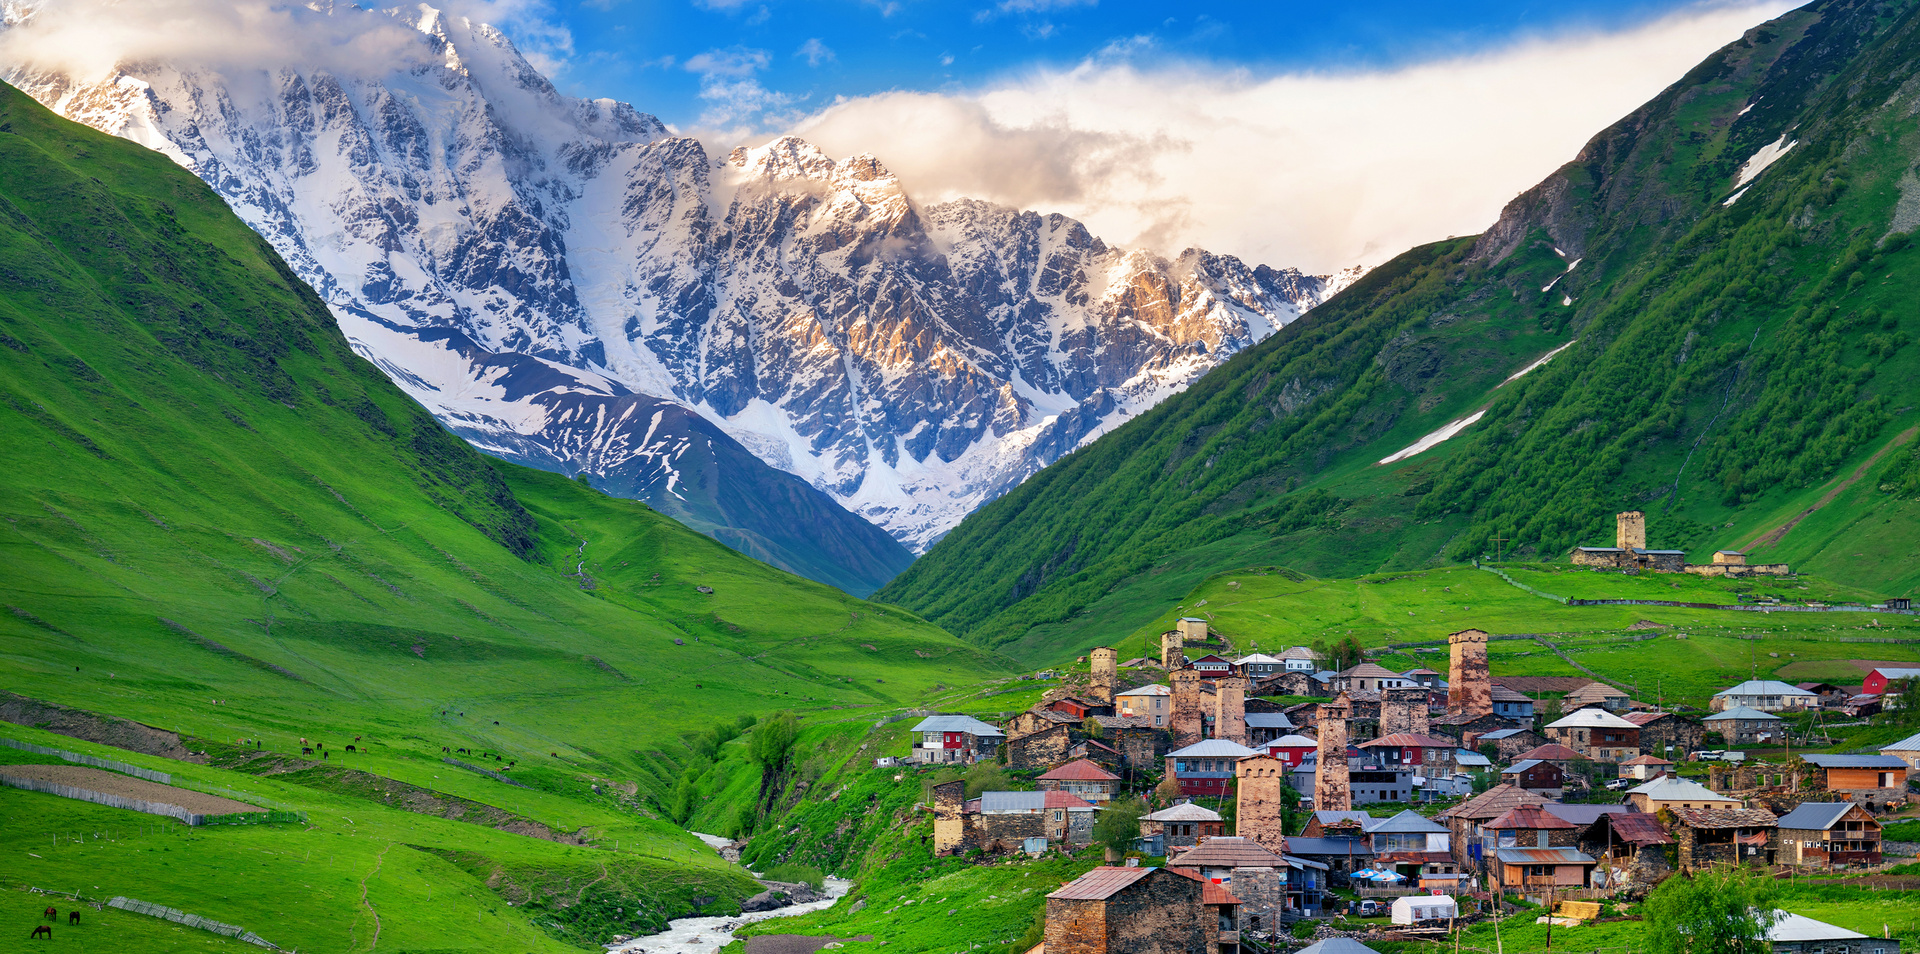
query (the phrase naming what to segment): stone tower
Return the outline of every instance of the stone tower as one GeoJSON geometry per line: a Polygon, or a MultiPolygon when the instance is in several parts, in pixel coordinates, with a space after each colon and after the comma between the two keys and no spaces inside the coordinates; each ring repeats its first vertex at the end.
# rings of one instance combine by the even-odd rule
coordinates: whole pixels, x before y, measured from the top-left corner
{"type": "Polygon", "coordinates": [[[1161,659],[1163,668],[1170,673],[1184,666],[1184,637],[1181,631],[1177,629],[1163,634],[1162,639],[1162,652],[1161,659]]]}
{"type": "Polygon", "coordinates": [[[1236,833],[1276,853],[1284,853],[1286,845],[1282,796],[1289,768],[1284,761],[1269,756],[1257,755],[1242,759],[1236,763],[1236,833]]]}
{"type": "Polygon", "coordinates": [[[1095,648],[1089,653],[1091,667],[1092,687],[1090,694],[1097,701],[1103,704],[1112,704],[1118,679],[1117,669],[1118,663],[1116,650],[1104,646],[1095,648]]]}
{"type": "Polygon", "coordinates": [[[1469,713],[1479,715],[1492,713],[1490,674],[1487,651],[1488,634],[1475,628],[1450,634],[1449,639],[1451,658],[1447,711],[1451,714],[1469,713]]]}
{"type": "Polygon", "coordinates": [[[1228,677],[1215,680],[1214,738],[1230,740],[1245,746],[1248,737],[1246,725],[1245,711],[1246,679],[1239,677],[1228,677]]]}
{"type": "Polygon", "coordinates": [[[935,856],[942,856],[956,852],[964,848],[966,839],[963,810],[965,793],[965,779],[957,779],[933,787],[934,830],[933,834],[935,856]]]}
{"type": "Polygon", "coordinates": [[[1616,518],[1617,540],[1617,547],[1621,549],[1646,549],[1645,513],[1638,511],[1628,511],[1617,514],[1616,518]]]}
{"type": "Polygon", "coordinates": [[[1198,671],[1189,667],[1171,672],[1171,709],[1169,725],[1175,748],[1183,747],[1202,741],[1205,736],[1204,729],[1205,713],[1202,707],[1201,689],[1202,677],[1198,671]]]}
{"type": "Polygon", "coordinates": [[[1378,735],[1382,737],[1396,733],[1429,734],[1429,704],[1430,690],[1423,686],[1381,689],[1378,735]]]}
{"type": "Polygon", "coordinates": [[[1349,697],[1343,692],[1334,701],[1319,705],[1317,724],[1319,736],[1318,762],[1315,777],[1314,806],[1315,810],[1350,811],[1352,806],[1347,749],[1347,731],[1346,720],[1351,707],[1349,697]]]}

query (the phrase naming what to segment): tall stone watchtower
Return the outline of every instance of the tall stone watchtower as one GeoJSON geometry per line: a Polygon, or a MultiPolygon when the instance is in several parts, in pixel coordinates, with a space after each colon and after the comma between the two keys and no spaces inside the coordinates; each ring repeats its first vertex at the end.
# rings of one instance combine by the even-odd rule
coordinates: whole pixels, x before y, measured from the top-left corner
{"type": "Polygon", "coordinates": [[[1228,677],[1215,680],[1215,738],[1230,740],[1243,745],[1247,743],[1247,735],[1245,709],[1246,679],[1239,677],[1228,677]]]}
{"type": "Polygon", "coordinates": [[[1099,703],[1112,704],[1117,683],[1118,652],[1111,647],[1095,647],[1089,654],[1091,668],[1092,686],[1091,693],[1099,703]]]}
{"type": "Polygon", "coordinates": [[[1282,798],[1289,767],[1284,761],[1269,756],[1257,755],[1242,759],[1236,763],[1236,833],[1277,853],[1284,853],[1286,845],[1282,798]]]}
{"type": "Polygon", "coordinates": [[[1163,668],[1170,673],[1184,666],[1184,634],[1177,629],[1162,634],[1161,660],[1163,668]]]}
{"type": "Polygon", "coordinates": [[[1479,715],[1492,713],[1490,673],[1487,650],[1488,634],[1475,628],[1450,634],[1449,641],[1451,659],[1447,711],[1452,714],[1469,713],[1479,715]]]}
{"type": "Polygon", "coordinates": [[[1343,692],[1335,699],[1318,707],[1317,725],[1319,736],[1318,762],[1315,777],[1314,806],[1315,810],[1350,811],[1352,806],[1347,748],[1348,744],[1347,720],[1351,703],[1347,694],[1343,692]]]}
{"type": "Polygon", "coordinates": [[[1202,675],[1193,668],[1182,668],[1171,673],[1171,708],[1169,728],[1173,736],[1173,743],[1176,748],[1184,747],[1201,741],[1204,737],[1204,712],[1202,707],[1201,692],[1202,675]]]}
{"type": "Polygon", "coordinates": [[[1640,511],[1626,511],[1616,515],[1616,529],[1617,547],[1623,550],[1646,549],[1645,513],[1640,511]]]}

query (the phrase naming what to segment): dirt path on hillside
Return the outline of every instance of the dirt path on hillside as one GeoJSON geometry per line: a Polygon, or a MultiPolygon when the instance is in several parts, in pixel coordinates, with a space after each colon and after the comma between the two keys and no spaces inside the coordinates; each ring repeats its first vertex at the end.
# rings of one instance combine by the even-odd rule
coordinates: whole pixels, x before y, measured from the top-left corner
{"type": "Polygon", "coordinates": [[[1819,509],[1825,506],[1863,477],[1882,457],[1904,445],[1920,433],[1920,424],[1896,436],[1856,469],[1854,473],[1823,494],[1814,505],[1773,530],[1747,543],[1741,550],[1749,551],[1776,544],[1801,521],[1819,509]]]}
{"type": "Polygon", "coordinates": [[[260,807],[212,795],[134,778],[98,769],[75,766],[33,765],[10,765],[0,768],[0,775],[43,781],[99,793],[181,807],[194,814],[223,814],[264,811],[260,807]]]}

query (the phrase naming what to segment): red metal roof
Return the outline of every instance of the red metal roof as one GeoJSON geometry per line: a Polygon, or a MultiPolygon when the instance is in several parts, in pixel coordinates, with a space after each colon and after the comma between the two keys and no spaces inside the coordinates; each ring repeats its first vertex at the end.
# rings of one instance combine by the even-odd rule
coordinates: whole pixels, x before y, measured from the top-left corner
{"type": "Polygon", "coordinates": [[[1070,793],[1062,791],[1051,791],[1045,793],[1044,807],[1048,809],[1071,808],[1093,807],[1092,803],[1070,793]]]}
{"type": "Polygon", "coordinates": [[[1095,868],[1046,896],[1050,899],[1077,900],[1103,900],[1130,886],[1158,869],[1151,867],[1132,867],[1103,866],[1095,868]]]}
{"type": "Polygon", "coordinates": [[[1641,846],[1672,844],[1673,840],[1662,828],[1656,814],[1638,812],[1606,813],[1595,824],[1609,824],[1615,837],[1626,842],[1641,846]]]}
{"type": "Polygon", "coordinates": [[[1092,761],[1085,759],[1080,759],[1061,766],[1038,777],[1045,780],[1082,781],[1108,781],[1117,780],[1118,776],[1108,772],[1092,761]]]}

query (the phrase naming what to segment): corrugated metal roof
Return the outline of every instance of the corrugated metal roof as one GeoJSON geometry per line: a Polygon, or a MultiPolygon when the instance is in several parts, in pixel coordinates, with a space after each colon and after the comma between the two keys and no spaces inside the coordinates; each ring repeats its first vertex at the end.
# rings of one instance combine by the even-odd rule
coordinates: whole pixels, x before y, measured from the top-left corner
{"type": "Polygon", "coordinates": [[[1458,745],[1456,740],[1412,733],[1395,733],[1358,744],[1360,748],[1380,747],[1385,748],[1452,748],[1458,745]]]}
{"type": "Polygon", "coordinates": [[[1370,834],[1383,833],[1447,833],[1449,829],[1409,809],[1365,826],[1365,831],[1370,834]]]}
{"type": "Polygon", "coordinates": [[[1502,863],[1511,864],[1594,864],[1596,859],[1575,849],[1569,848],[1497,848],[1496,853],[1498,858],[1502,863]]]}
{"type": "Polygon", "coordinates": [[[1850,801],[1840,803],[1803,803],[1777,820],[1777,827],[1786,829],[1807,830],[1825,830],[1841,819],[1853,805],[1850,801]]]}
{"type": "Polygon", "coordinates": [[[970,716],[960,715],[935,715],[924,719],[911,730],[915,732],[963,732],[982,737],[1003,737],[1003,733],[997,728],[970,716]]]}
{"type": "Polygon", "coordinates": [[[1367,841],[1357,838],[1323,838],[1289,837],[1287,841],[1287,850],[1295,854],[1321,856],[1344,856],[1350,853],[1356,857],[1369,857],[1372,853],[1367,841]]]}
{"type": "Polygon", "coordinates": [[[1774,680],[1748,680],[1714,694],[1715,698],[1726,696],[1765,696],[1772,695],[1812,697],[1814,694],[1793,685],[1774,680]]]}
{"type": "Polygon", "coordinates": [[[1142,816],[1142,820],[1166,822],[1172,821],[1181,822],[1216,822],[1223,821],[1223,815],[1193,803],[1185,803],[1142,816]]]}
{"type": "Polygon", "coordinates": [[[1591,825],[1603,814],[1622,814],[1632,812],[1631,807],[1624,805],[1580,804],[1569,804],[1550,802],[1541,806],[1549,813],[1556,817],[1579,826],[1591,825]]]}
{"type": "Polygon", "coordinates": [[[1548,743],[1516,756],[1516,760],[1565,761],[1574,761],[1581,758],[1578,752],[1564,745],[1556,743],[1548,743]]]}
{"type": "Polygon", "coordinates": [[[1548,812],[1540,805],[1521,805],[1486,823],[1484,827],[1500,830],[1564,830],[1579,827],[1548,812]]]}
{"type": "Polygon", "coordinates": [[[1671,765],[1676,763],[1650,755],[1642,755],[1621,763],[1622,767],[1638,766],[1671,765]]]}
{"type": "Polygon", "coordinates": [[[1673,840],[1661,826],[1657,816],[1650,813],[1622,812],[1608,814],[1603,817],[1617,839],[1640,846],[1672,844],[1673,840]]]}
{"type": "Polygon", "coordinates": [[[1521,804],[1541,804],[1544,800],[1533,794],[1508,783],[1502,783],[1463,803],[1440,813],[1435,818],[1442,821],[1453,818],[1476,819],[1489,819],[1498,817],[1521,804]]]}
{"type": "Polygon", "coordinates": [[[1717,802],[1738,804],[1738,800],[1714,792],[1699,783],[1671,776],[1664,776],[1627,790],[1629,794],[1642,794],[1653,801],[1717,802]]]}
{"type": "Polygon", "coordinates": [[[1766,939],[1770,942],[1794,942],[1866,939],[1866,935],[1799,915],[1781,911],[1775,911],[1776,919],[1768,931],[1766,939]]]}
{"type": "Polygon", "coordinates": [[[1549,724],[1548,728],[1638,728],[1633,723],[1602,709],[1584,708],[1549,724]]]}
{"type": "Polygon", "coordinates": [[[1503,775],[1516,775],[1522,773],[1538,765],[1545,764],[1542,759],[1525,759],[1517,761],[1500,773],[1503,775]]]}
{"type": "Polygon", "coordinates": [[[1042,780],[1081,781],[1111,781],[1118,780],[1119,776],[1112,774],[1090,760],[1080,759],[1061,766],[1039,776],[1042,780]]]}
{"type": "Polygon", "coordinates": [[[1169,696],[1171,692],[1170,688],[1161,684],[1150,684],[1115,694],[1118,696],[1169,696]]]}
{"type": "Polygon", "coordinates": [[[1904,769],[1908,766],[1904,761],[1894,756],[1877,755],[1840,755],[1811,754],[1802,756],[1804,761],[1825,768],[1882,769],[1904,769]]]}
{"type": "Polygon", "coordinates": [[[980,801],[980,811],[984,813],[1023,812],[1036,812],[1048,809],[1064,808],[1068,809],[1093,807],[1092,803],[1066,792],[1054,791],[1050,792],[983,792],[980,801]]]}
{"type": "Polygon", "coordinates": [[[1880,751],[1884,752],[1893,751],[1913,751],[1920,750],[1920,732],[1889,745],[1881,747],[1880,751]]]}
{"type": "Polygon", "coordinates": [[[1080,877],[1049,894],[1048,899],[1077,900],[1104,900],[1160,869],[1153,867],[1126,867],[1104,866],[1095,868],[1080,877]]]}
{"type": "Polygon", "coordinates": [[[1168,754],[1175,758],[1199,758],[1208,757],[1241,758],[1256,754],[1255,750],[1230,740],[1222,739],[1207,739],[1168,754]]]}
{"type": "Polygon", "coordinates": [[[1780,721],[1778,716],[1742,705],[1727,708],[1721,712],[1702,718],[1702,723],[1739,720],[1764,721],[1780,721]]]}
{"type": "Polygon", "coordinates": [[[1258,713],[1250,712],[1245,714],[1245,724],[1251,728],[1291,729],[1295,727],[1290,719],[1283,713],[1258,713]]]}
{"type": "Polygon", "coordinates": [[[1344,937],[1334,937],[1320,941],[1301,950],[1296,954],[1378,954],[1380,953],[1353,939],[1344,937]]]}

